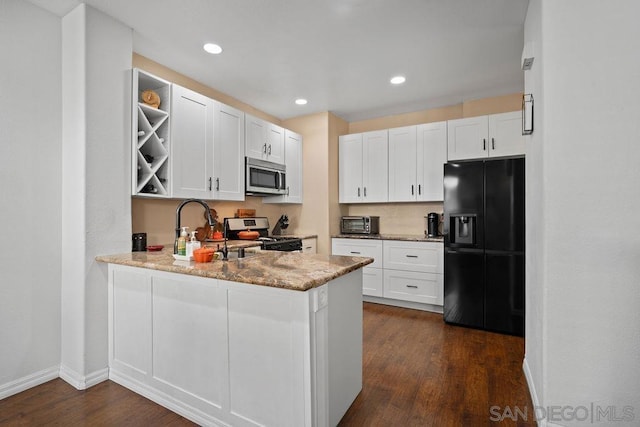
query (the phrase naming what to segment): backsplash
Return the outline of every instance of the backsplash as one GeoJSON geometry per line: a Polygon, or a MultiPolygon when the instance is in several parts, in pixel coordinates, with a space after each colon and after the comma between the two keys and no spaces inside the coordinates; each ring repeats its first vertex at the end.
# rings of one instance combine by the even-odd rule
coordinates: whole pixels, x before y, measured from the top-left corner
{"type": "MultiPolygon", "coordinates": [[[[132,197],[132,233],[147,233],[147,241],[148,245],[163,244],[173,244],[175,233],[176,209],[182,200],[175,199],[156,199],[132,197]]],[[[245,201],[241,202],[219,201],[209,201],[207,205],[216,210],[220,223],[226,217],[233,217],[238,208],[251,209],[256,209],[256,216],[267,217],[271,226],[275,225],[281,214],[286,213],[289,218],[290,227],[286,231],[293,234],[298,231],[301,205],[293,205],[263,204],[260,197],[247,196],[245,201]]],[[[191,231],[205,224],[204,211],[201,205],[194,203],[185,205],[181,213],[181,226],[188,226],[191,231]]]]}
{"type": "Polygon", "coordinates": [[[440,214],[443,212],[443,202],[425,202],[423,203],[396,203],[374,204],[351,204],[348,208],[348,215],[360,216],[361,215],[380,216],[380,234],[397,234],[424,235],[426,228],[426,217],[431,211],[440,214]]]}

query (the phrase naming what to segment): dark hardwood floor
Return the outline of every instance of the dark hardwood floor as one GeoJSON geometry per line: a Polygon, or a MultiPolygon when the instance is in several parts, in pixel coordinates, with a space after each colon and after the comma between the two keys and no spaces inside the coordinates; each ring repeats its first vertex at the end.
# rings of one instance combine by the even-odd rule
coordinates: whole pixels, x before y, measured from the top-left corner
{"type": "Polygon", "coordinates": [[[440,314],[365,303],[364,315],[363,390],[342,419],[340,426],[472,426],[498,425],[503,426],[535,426],[533,409],[522,369],[524,350],[523,338],[492,333],[445,324],[440,314]],[[516,408],[528,414],[526,422],[521,416],[509,416],[516,408]],[[508,415],[499,423],[494,421],[498,416],[508,415]]]}
{"type": "MultiPolygon", "coordinates": [[[[511,426],[534,426],[533,411],[522,370],[524,340],[520,338],[445,325],[441,315],[419,311],[364,303],[364,379],[363,390],[341,421],[340,426],[483,426],[488,425],[511,426]],[[520,411],[527,411],[529,421],[506,419],[502,422],[491,422],[497,415],[510,414],[508,407],[514,412],[516,405],[520,411]],[[499,408],[489,412],[492,405],[499,408]]],[[[0,401],[0,426],[59,426],[181,426],[194,424],[164,408],[110,381],[106,381],[84,391],[78,391],[59,378],[0,401]]]]}

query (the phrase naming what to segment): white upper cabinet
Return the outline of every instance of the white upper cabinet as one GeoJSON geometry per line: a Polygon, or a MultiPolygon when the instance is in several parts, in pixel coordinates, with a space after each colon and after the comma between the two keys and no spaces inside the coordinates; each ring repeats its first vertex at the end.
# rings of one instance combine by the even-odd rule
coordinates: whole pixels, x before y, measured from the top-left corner
{"type": "Polygon", "coordinates": [[[397,128],[389,129],[389,148],[388,152],[389,168],[388,189],[390,202],[415,201],[418,193],[417,182],[417,126],[408,126],[397,128]]]}
{"type": "Polygon", "coordinates": [[[213,177],[213,144],[214,100],[190,90],[174,84],[172,88],[172,142],[172,196],[178,198],[191,198],[212,199],[213,177]]]}
{"type": "Polygon", "coordinates": [[[219,200],[232,200],[241,201],[245,200],[244,161],[245,138],[244,113],[234,108],[216,101],[214,105],[214,138],[213,142],[214,158],[213,198],[219,200]]]}
{"type": "Polygon", "coordinates": [[[388,134],[387,130],[340,136],[339,141],[339,203],[365,203],[388,202],[388,134]]]}
{"type": "Polygon", "coordinates": [[[280,203],[301,204],[303,200],[303,168],[302,136],[292,131],[285,129],[285,144],[284,153],[286,169],[286,185],[287,191],[286,195],[263,197],[263,203],[280,203]]]}
{"type": "Polygon", "coordinates": [[[447,128],[446,121],[415,126],[411,126],[389,129],[389,201],[396,202],[421,201],[435,201],[443,199],[443,165],[446,161],[447,128]]]}
{"type": "Polygon", "coordinates": [[[281,127],[258,118],[247,114],[245,120],[246,131],[245,148],[245,155],[252,158],[264,160],[282,164],[285,164],[284,133],[284,129],[281,127]]]}
{"type": "Polygon", "coordinates": [[[354,134],[339,136],[339,203],[349,203],[360,202],[362,198],[362,134],[354,134]]]}
{"type": "Polygon", "coordinates": [[[490,141],[489,157],[495,157],[512,156],[525,154],[525,138],[522,134],[522,111],[516,111],[507,113],[491,115],[489,117],[489,134],[490,141]]]}
{"type": "Polygon", "coordinates": [[[512,112],[454,120],[448,121],[448,150],[447,155],[449,161],[454,160],[521,155],[525,154],[524,138],[522,134],[521,111],[512,112]]]}
{"type": "Polygon", "coordinates": [[[488,116],[480,116],[468,118],[448,121],[448,148],[447,157],[449,161],[454,160],[488,157],[487,149],[488,137],[488,116]]]}
{"type": "Polygon", "coordinates": [[[173,84],[172,109],[175,113],[172,129],[172,163],[172,196],[178,198],[198,198],[212,200],[244,200],[245,193],[244,184],[244,113],[234,108],[182,87],[173,84]]]}
{"type": "Polygon", "coordinates": [[[418,188],[417,201],[439,201],[443,200],[443,183],[444,165],[447,160],[447,124],[445,121],[419,125],[417,127],[417,153],[416,158],[418,162],[417,168],[418,188]]]}

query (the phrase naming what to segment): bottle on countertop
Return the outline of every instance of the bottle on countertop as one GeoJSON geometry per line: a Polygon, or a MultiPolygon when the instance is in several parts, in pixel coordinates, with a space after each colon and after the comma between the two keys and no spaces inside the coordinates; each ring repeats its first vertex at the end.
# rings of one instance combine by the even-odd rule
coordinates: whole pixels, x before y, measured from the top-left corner
{"type": "Polygon", "coordinates": [[[188,227],[184,226],[186,227],[182,227],[181,226],[182,230],[178,239],[177,249],[178,253],[178,255],[185,256],[186,256],[186,246],[188,233],[187,231],[188,227]]]}
{"type": "Polygon", "coordinates": [[[190,239],[186,244],[186,255],[190,257],[193,256],[193,251],[201,247],[201,242],[196,239],[196,235],[197,231],[191,231],[191,235],[190,239]]]}

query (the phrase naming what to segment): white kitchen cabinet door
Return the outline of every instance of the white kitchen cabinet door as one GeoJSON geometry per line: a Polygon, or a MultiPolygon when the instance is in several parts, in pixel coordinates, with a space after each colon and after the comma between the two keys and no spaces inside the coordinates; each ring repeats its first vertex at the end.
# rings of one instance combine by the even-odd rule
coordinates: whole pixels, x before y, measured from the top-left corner
{"type": "Polygon", "coordinates": [[[489,136],[488,152],[490,157],[499,157],[521,155],[525,154],[525,138],[522,134],[522,111],[515,111],[506,113],[490,115],[488,118],[489,136]]]}
{"type": "Polygon", "coordinates": [[[381,297],[383,297],[383,270],[378,268],[366,267],[362,268],[363,274],[362,291],[363,295],[381,297]]]}
{"type": "Polygon", "coordinates": [[[276,203],[301,204],[303,200],[303,168],[302,136],[285,128],[284,132],[285,138],[285,145],[284,154],[286,169],[286,185],[287,193],[284,195],[263,197],[263,203],[276,203]]]}
{"type": "Polygon", "coordinates": [[[213,100],[200,94],[174,84],[172,88],[172,125],[171,129],[172,137],[171,152],[172,164],[172,196],[178,198],[192,198],[212,199],[213,182],[213,100]]]}
{"type": "Polygon", "coordinates": [[[268,122],[259,118],[247,114],[245,118],[245,133],[246,137],[245,144],[245,152],[247,157],[268,161],[281,164],[285,164],[284,153],[284,129],[277,125],[268,122]]]}
{"type": "Polygon", "coordinates": [[[417,165],[417,193],[416,200],[421,201],[439,201],[443,200],[443,185],[444,165],[447,161],[447,122],[442,122],[424,124],[417,126],[417,149],[416,153],[417,165]]]}
{"type": "Polygon", "coordinates": [[[371,239],[332,238],[332,255],[358,256],[371,258],[375,259],[373,263],[368,265],[368,267],[378,268],[382,268],[383,244],[382,240],[371,239]]]}
{"type": "Polygon", "coordinates": [[[311,237],[313,238],[310,238],[302,239],[302,252],[305,253],[313,253],[313,254],[317,253],[317,238],[311,237]]]}
{"type": "Polygon", "coordinates": [[[268,122],[267,131],[267,157],[264,159],[272,162],[281,164],[285,164],[285,131],[282,127],[268,122]]]}
{"type": "Polygon", "coordinates": [[[443,274],[424,273],[409,271],[394,270],[384,269],[384,288],[383,297],[388,298],[443,306],[443,274]]]}
{"type": "Polygon", "coordinates": [[[245,115],[245,156],[257,159],[266,159],[267,141],[266,139],[268,123],[263,120],[248,114],[245,115]]]}
{"type": "Polygon", "coordinates": [[[367,203],[388,201],[388,130],[368,132],[363,133],[363,147],[362,160],[363,164],[362,168],[363,174],[362,182],[363,188],[363,197],[361,201],[367,203]]]}
{"type": "Polygon", "coordinates": [[[419,191],[417,180],[417,168],[422,159],[416,158],[417,150],[417,126],[408,126],[388,130],[388,136],[389,140],[388,153],[389,174],[388,179],[388,188],[389,194],[387,199],[391,202],[401,202],[414,201],[417,199],[419,191]]]}
{"type": "Polygon", "coordinates": [[[443,274],[443,247],[442,243],[430,242],[417,242],[386,240],[383,243],[383,269],[390,269],[443,274]]]}
{"type": "Polygon", "coordinates": [[[447,148],[447,157],[449,161],[456,160],[478,158],[484,158],[488,156],[488,116],[480,116],[448,121],[448,128],[447,137],[448,141],[447,148]]]}
{"type": "Polygon", "coordinates": [[[363,168],[362,159],[362,134],[352,134],[339,137],[339,203],[355,203],[362,201],[362,172],[363,168]]]}
{"type": "Polygon", "coordinates": [[[213,198],[217,200],[228,200],[241,201],[245,200],[244,167],[244,134],[245,130],[244,113],[234,108],[219,102],[214,102],[214,134],[213,149],[214,153],[213,184],[213,198]]]}

